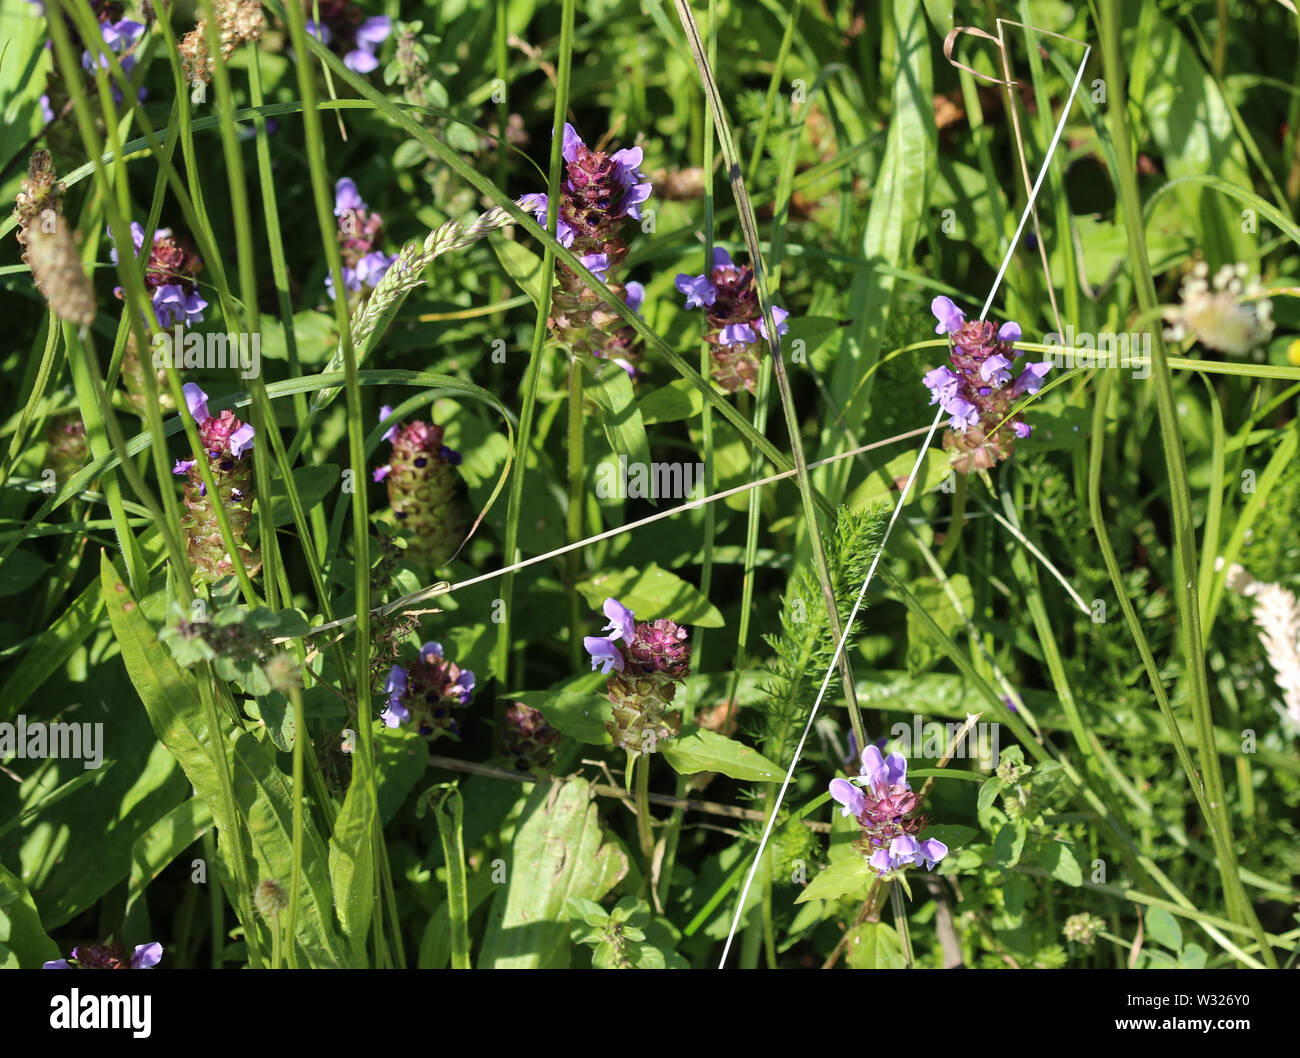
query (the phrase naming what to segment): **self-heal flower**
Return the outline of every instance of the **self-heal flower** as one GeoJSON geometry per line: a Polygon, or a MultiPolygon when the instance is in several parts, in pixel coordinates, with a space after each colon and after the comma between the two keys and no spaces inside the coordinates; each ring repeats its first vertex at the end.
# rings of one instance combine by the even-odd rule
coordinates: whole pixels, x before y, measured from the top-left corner
{"type": "Polygon", "coordinates": [[[1021,327],[1013,321],[998,325],[986,320],[967,321],[961,309],[948,297],[934,297],[930,307],[937,321],[936,333],[948,335],[952,342],[948,365],[929,370],[921,381],[931,392],[931,404],[937,403],[950,416],[943,446],[953,454],[953,466],[963,472],[989,468],[1010,455],[1016,440],[1029,436],[1029,428],[1020,412],[1013,410],[1017,397],[1037,392],[1051,362],[1027,365],[1012,384],[1014,364],[1023,355],[1013,347],[1022,337],[1021,327]]]}
{"type": "MultiPolygon", "coordinates": [[[[407,554],[419,563],[437,567],[446,562],[456,550],[461,538],[462,518],[456,499],[458,477],[453,468],[461,462],[461,455],[443,443],[443,427],[416,420],[404,425],[392,424],[383,435],[393,446],[388,462],[373,472],[373,482],[386,481],[393,520],[410,534],[407,546],[407,554]]],[[[392,408],[386,405],[380,411],[381,422],[391,417],[392,408]]]]}
{"type": "MultiPolygon", "coordinates": [[[[548,206],[556,206],[555,238],[566,248],[616,296],[623,297],[637,312],[644,290],[633,302],[619,279],[628,249],[623,232],[626,220],[640,220],[642,206],[651,193],[651,185],[640,169],[644,153],[636,146],[608,154],[588,147],[572,125],[566,123],[562,132],[563,178],[558,202],[552,204],[547,193],[528,193],[520,198],[520,207],[533,213],[539,225],[546,228],[548,206]]],[[[551,316],[548,321],[552,333],[575,352],[617,361],[635,379],[636,331],[609,308],[583,278],[560,261],[556,274],[558,289],[553,296],[551,316]]]]}
{"type": "Polygon", "coordinates": [[[383,690],[387,697],[387,706],[382,716],[385,725],[391,728],[409,723],[423,737],[434,740],[443,735],[459,735],[460,723],[453,715],[453,711],[468,704],[475,684],[475,675],[445,658],[441,644],[427,641],[421,648],[418,659],[408,667],[393,665],[383,690]]]}
{"type": "Polygon", "coordinates": [[[43,964],[43,969],[151,969],[161,961],[164,949],[160,943],[154,942],[135,946],[131,957],[127,957],[124,946],[118,940],[102,944],[83,945],[73,949],[69,958],[48,961],[43,964]]]}
{"type": "Polygon", "coordinates": [[[186,477],[182,526],[187,539],[187,551],[201,580],[211,582],[235,572],[233,562],[225,547],[215,507],[219,502],[225,509],[231,534],[238,546],[246,569],[251,577],[260,569],[260,554],[245,541],[251,524],[254,488],[251,460],[245,458],[256,446],[252,424],[243,423],[228,408],[217,415],[211,414],[206,393],[196,383],[185,383],[183,388],[186,410],[198,426],[199,440],[206,453],[217,491],[215,496],[210,496],[194,458],[177,460],[172,473],[186,477]]]}
{"type": "MultiPolygon", "coordinates": [[[[144,285],[150,296],[159,326],[164,332],[179,324],[188,326],[202,321],[208,304],[198,292],[196,277],[202,266],[201,259],[182,245],[169,228],[160,228],[155,232],[145,269],[144,285]]],[[[131,222],[129,229],[135,256],[140,256],[144,245],[144,228],[137,222],[131,222]]],[[[111,227],[107,230],[110,241],[110,258],[116,265],[118,258],[111,227]]],[[[123,287],[117,287],[114,292],[119,299],[124,297],[123,287]]]]}
{"type": "Polygon", "coordinates": [[[885,875],[909,866],[923,866],[930,869],[945,857],[948,851],[946,845],[936,839],[919,839],[925,824],[917,809],[917,797],[907,781],[907,760],[901,753],[883,754],[879,746],[872,744],[862,751],[860,774],[854,779],[835,778],[829,784],[830,795],[841,807],[841,816],[854,816],[863,832],[855,846],[879,874],[885,875]]]}
{"type": "Polygon", "coordinates": [[[380,15],[367,17],[361,8],[348,0],[317,0],[320,17],[319,24],[312,18],[313,0],[306,0],[306,7],[309,17],[306,23],[306,31],[343,58],[344,64],[356,73],[365,74],[373,72],[380,64],[377,55],[378,47],[392,34],[392,22],[387,16],[380,15]]]}
{"type": "MultiPolygon", "coordinates": [[[[711,271],[704,275],[677,274],[675,287],[686,296],[685,307],[703,309],[707,326],[705,337],[712,347],[712,377],[729,394],[743,387],[752,393],[756,391],[760,350],[759,343],[769,337],[754,282],[753,271],[748,266],[738,267],[724,248],[718,247],[713,250],[711,271]]],[[[788,332],[788,310],[773,305],[772,314],[778,337],[788,332]]]]}
{"type": "MultiPolygon", "coordinates": [[[[383,236],[383,219],[378,213],[371,211],[361,196],[354,180],[343,176],[336,182],[334,214],[338,219],[338,239],[343,267],[344,291],[349,295],[363,296],[378,285],[397,258],[378,249],[383,236]]],[[[326,291],[331,298],[335,297],[332,271],[325,276],[326,291]]]]}
{"type": "Polygon", "coordinates": [[[613,719],[606,726],[615,744],[635,753],[645,752],[656,740],[674,737],[680,729],[681,715],[669,710],[678,684],[686,677],[690,664],[690,649],[686,629],[667,619],[636,623],[634,613],[613,597],[605,599],[602,610],[609,622],[605,627],[609,637],[590,636],[584,638],[584,646],[591,658],[593,670],[598,668],[609,677],[606,690],[613,709],[613,719]]]}

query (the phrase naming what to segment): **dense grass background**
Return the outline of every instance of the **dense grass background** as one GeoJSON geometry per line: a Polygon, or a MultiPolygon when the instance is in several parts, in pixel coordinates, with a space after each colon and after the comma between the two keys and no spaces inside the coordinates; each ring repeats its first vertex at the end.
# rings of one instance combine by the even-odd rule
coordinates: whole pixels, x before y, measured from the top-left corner
{"type": "Polygon", "coordinates": [[[309,9],[272,1],[261,40],[238,47],[200,93],[186,83],[177,46],[211,4],[159,6],[125,72],[115,56],[92,79],[79,60],[96,14],[85,2],[0,0],[0,190],[13,201],[37,146],[50,149],[96,304],[88,327],[51,313],[5,220],[0,519],[0,721],[103,723],[105,764],[5,756],[0,792],[0,965],[33,967],[93,941],[163,942],[163,966],[716,966],[737,923],[730,963],[748,966],[1275,966],[1295,963],[1299,708],[1294,708],[1300,613],[1281,591],[1297,585],[1300,118],[1296,16],[1285,3],[832,2],[370,1],[395,27],[365,76],[305,32],[309,9]],[[1019,321],[1030,360],[1047,354],[1049,333],[1145,335],[1138,365],[1058,368],[1024,413],[1035,432],[988,473],[953,476],[940,433],[919,453],[935,412],[920,377],[948,356],[928,306],[942,293],[976,317],[1006,262],[989,318],[1019,321]],[[640,315],[601,287],[611,325],[635,328],[638,376],[558,342],[549,326],[555,272],[594,278],[515,200],[561,187],[564,120],[595,147],[641,147],[653,191],[646,220],[627,223],[623,280],[645,285],[640,315]],[[935,872],[873,882],[825,789],[845,769],[852,726],[871,742],[918,721],[958,724],[972,712],[997,728],[998,772],[961,753],[939,768],[948,737],[900,745],[949,854],[935,872]],[[673,700],[687,726],[679,747],[631,760],[609,742],[604,682],[582,651],[606,596],[690,628],[691,674],[673,700]],[[218,505],[220,540],[256,542],[261,558],[218,586],[194,581],[174,463],[201,450],[180,386],[189,381],[256,428],[250,518],[218,505]],[[202,259],[203,333],[257,334],[262,370],[138,370],[148,295],[127,241],[129,221],[174,231],[202,259]],[[791,312],[779,362],[764,354],[755,394],[715,387],[700,312],[685,309],[674,276],[706,272],[715,246],[760,265],[762,298],[791,312]],[[388,460],[380,407],[438,424],[461,457],[447,514],[470,539],[450,562],[413,559],[372,470],[388,460]],[[430,640],[478,680],[456,739],[381,725],[387,667],[430,640]],[[334,195],[345,176],[384,223],[383,253],[408,246],[409,289],[332,302],[343,278],[334,195]],[[597,486],[617,460],[702,465],[701,504],[612,497],[597,486]],[[512,702],[538,707],[560,737],[548,768],[520,770],[501,744],[512,702]],[[1210,276],[1235,263],[1257,284],[1190,315],[1180,294],[1200,261],[1210,276]],[[206,617],[242,637],[220,658],[191,647],[182,623],[206,617]],[[904,501],[855,622],[849,614],[910,473],[918,483],[904,501]],[[40,101],[57,66],[74,104],[47,123],[40,101]],[[1012,241],[1061,117],[1066,121],[1027,227],[1012,241]],[[1278,591],[1247,594],[1233,564],[1278,591]],[[284,906],[253,893],[267,879],[284,887],[284,906]],[[1267,602],[1274,642],[1259,640],[1267,602]]]}

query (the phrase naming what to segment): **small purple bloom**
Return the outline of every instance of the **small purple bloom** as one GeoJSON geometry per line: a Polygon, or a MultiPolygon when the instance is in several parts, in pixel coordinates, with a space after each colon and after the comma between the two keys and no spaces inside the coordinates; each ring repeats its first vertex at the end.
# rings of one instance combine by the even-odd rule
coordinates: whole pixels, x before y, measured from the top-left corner
{"type": "Polygon", "coordinates": [[[882,875],[891,870],[893,866],[889,852],[884,848],[880,848],[873,853],[869,860],[869,864],[882,875]]]}
{"type": "Polygon", "coordinates": [[[188,409],[195,421],[201,425],[211,417],[207,405],[207,395],[196,383],[184,383],[183,391],[188,409]]]}
{"type": "Polygon", "coordinates": [[[375,469],[372,474],[372,480],[375,484],[381,482],[388,477],[392,470],[390,465],[385,464],[375,469]]]}
{"type": "Polygon", "coordinates": [[[879,748],[873,744],[863,750],[861,759],[862,765],[860,775],[865,779],[878,796],[885,796],[894,785],[906,785],[907,759],[898,753],[891,753],[886,759],[879,748]]]}
{"type": "Polygon", "coordinates": [[[1028,394],[1032,395],[1038,393],[1041,388],[1043,378],[1050,370],[1052,366],[1051,360],[1027,364],[1025,368],[1015,382],[1014,391],[1015,395],[1028,394]]]}
{"type": "Polygon", "coordinates": [[[924,385],[932,391],[931,405],[939,401],[946,408],[947,404],[956,393],[960,383],[960,377],[946,366],[940,366],[927,373],[922,380],[924,385]]]}
{"type": "Polygon", "coordinates": [[[842,806],[841,811],[841,817],[860,816],[866,809],[866,800],[861,790],[850,781],[842,778],[836,778],[829,783],[829,791],[832,798],[842,806]]]}
{"type": "MultiPolygon", "coordinates": [[[[789,311],[777,306],[772,306],[772,316],[775,323],[778,337],[788,333],[789,327],[786,321],[789,315],[789,311]]],[[[757,322],[757,327],[760,334],[767,340],[766,320],[760,316],[757,322]]]]}
{"type": "Polygon", "coordinates": [[[685,274],[677,274],[675,281],[675,286],[678,291],[686,295],[686,309],[701,308],[714,304],[718,292],[707,275],[692,276],[685,274]]]}
{"type": "Polygon", "coordinates": [[[919,842],[919,856],[927,870],[931,869],[946,856],[949,850],[945,843],[933,838],[919,842]]]}
{"type": "Polygon", "coordinates": [[[58,960],[48,961],[43,963],[43,969],[72,969],[67,959],[56,959],[58,960]]]}
{"type": "Polygon", "coordinates": [[[599,667],[604,674],[608,674],[611,668],[620,672],[624,670],[624,659],[621,652],[612,640],[602,637],[584,637],[584,647],[592,657],[592,669],[599,667]]]}
{"type": "Polygon", "coordinates": [[[197,461],[192,459],[178,459],[175,464],[172,471],[174,475],[180,475],[185,474],[195,465],[197,461]]]}
{"type": "Polygon", "coordinates": [[[736,266],[728,251],[722,247],[715,247],[712,253],[712,267],[714,271],[721,268],[735,270],[736,266]]]}
{"type": "MultiPolygon", "coordinates": [[[[382,440],[393,443],[397,437],[400,427],[399,422],[394,422],[385,432],[382,436],[382,440]]],[[[379,411],[379,418],[381,422],[385,421],[391,417],[393,413],[393,408],[388,405],[382,405],[379,411]]]]}
{"type": "Polygon", "coordinates": [[[376,50],[391,33],[391,22],[387,16],[374,16],[365,20],[356,31],[355,39],[357,47],[344,56],[344,64],[355,72],[367,75],[379,66],[376,50]]]}
{"type": "Polygon", "coordinates": [[[618,600],[608,596],[604,602],[602,608],[604,614],[611,622],[603,628],[612,633],[608,638],[612,640],[622,639],[629,642],[635,637],[635,613],[621,604],[618,600]]]}
{"type": "Polygon", "coordinates": [[[410,710],[396,698],[392,698],[385,709],[381,714],[381,720],[389,729],[396,728],[410,719],[410,710]]]}
{"type": "Polygon", "coordinates": [[[163,952],[163,948],[159,942],[152,942],[147,944],[135,946],[131,961],[131,969],[145,969],[154,967],[160,962],[163,952]]]}
{"type": "Polygon", "coordinates": [[[252,448],[254,443],[254,430],[251,424],[244,423],[229,435],[229,444],[231,453],[238,459],[248,450],[252,448]]]}
{"type": "Polygon", "coordinates": [[[609,265],[607,254],[602,253],[585,254],[579,258],[580,263],[603,281],[607,281],[609,265]]]}
{"type": "Polygon", "coordinates": [[[895,868],[917,863],[920,852],[920,846],[914,837],[904,834],[892,840],[890,846],[890,856],[892,864],[895,868]]]}
{"type": "Polygon", "coordinates": [[[338,179],[336,186],[336,199],[334,213],[336,217],[341,216],[348,211],[357,211],[366,209],[366,203],[362,200],[354,180],[348,177],[338,179]]]}
{"type": "Polygon", "coordinates": [[[434,659],[443,659],[444,655],[443,646],[439,643],[434,641],[430,641],[425,643],[421,646],[420,653],[423,660],[429,664],[433,664],[434,659]]]}
{"type": "Polygon", "coordinates": [[[1020,422],[1013,422],[1012,427],[1013,431],[1018,438],[1023,439],[1028,438],[1032,432],[1032,428],[1028,423],[1020,422]]]}
{"type": "Polygon", "coordinates": [[[981,379],[989,383],[995,388],[1000,387],[1010,380],[1010,373],[1011,361],[1001,354],[995,353],[986,358],[980,365],[979,372],[981,379]]]}
{"type": "Polygon", "coordinates": [[[721,329],[719,339],[721,344],[726,345],[740,344],[745,345],[751,344],[757,341],[757,335],[753,327],[748,323],[729,323],[721,329]]]}
{"type": "Polygon", "coordinates": [[[951,414],[950,427],[957,432],[962,432],[979,422],[979,412],[977,406],[955,395],[943,409],[951,414]]]}
{"type": "Polygon", "coordinates": [[[631,281],[625,285],[625,295],[624,299],[629,308],[640,315],[640,310],[644,302],[645,292],[644,285],[639,282],[631,281]]]}
{"type": "Polygon", "coordinates": [[[1017,322],[1009,321],[1001,326],[998,332],[998,338],[1002,341],[1012,343],[1020,340],[1022,336],[1022,331],[1017,322]]]}
{"type": "Polygon", "coordinates": [[[937,296],[932,300],[931,310],[938,322],[934,333],[941,334],[952,334],[960,330],[965,321],[964,313],[951,299],[945,296],[937,296]]]}
{"type": "Polygon", "coordinates": [[[579,148],[584,146],[584,142],[571,124],[566,122],[563,129],[562,156],[566,162],[572,162],[576,160],[579,148]]]}

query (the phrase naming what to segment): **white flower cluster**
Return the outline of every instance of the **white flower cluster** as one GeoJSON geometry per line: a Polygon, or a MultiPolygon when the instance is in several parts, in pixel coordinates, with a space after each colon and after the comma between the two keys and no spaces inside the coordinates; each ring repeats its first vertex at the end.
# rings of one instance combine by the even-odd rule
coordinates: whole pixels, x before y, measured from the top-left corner
{"type": "Polygon", "coordinates": [[[1260,631],[1260,639],[1279,688],[1282,692],[1286,714],[1296,730],[1300,732],[1300,601],[1293,592],[1276,583],[1255,580],[1241,565],[1234,564],[1228,569],[1227,582],[1230,587],[1253,600],[1252,619],[1260,631]]]}
{"type": "Polygon", "coordinates": [[[1181,304],[1165,308],[1163,316],[1169,326],[1165,332],[1165,339],[1178,342],[1190,333],[1196,340],[1210,348],[1231,354],[1244,355],[1266,342],[1273,334],[1272,305],[1257,277],[1250,278],[1247,264],[1224,265],[1210,281],[1207,263],[1197,263],[1180,288],[1181,304]]]}

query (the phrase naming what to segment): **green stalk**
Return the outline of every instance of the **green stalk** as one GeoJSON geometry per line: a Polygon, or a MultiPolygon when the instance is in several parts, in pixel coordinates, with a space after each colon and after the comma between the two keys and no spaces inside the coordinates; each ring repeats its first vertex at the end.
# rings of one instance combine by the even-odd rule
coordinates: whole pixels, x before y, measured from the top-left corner
{"type": "MultiPolygon", "coordinates": [[[[527,468],[527,452],[531,438],[542,359],[548,333],[547,323],[555,274],[556,254],[549,240],[544,252],[537,318],[535,322],[529,362],[525,374],[513,474],[511,478],[504,537],[504,565],[512,564],[518,560],[518,529],[521,516],[523,483],[527,468]]],[[[560,46],[548,182],[547,232],[558,230],[559,191],[562,167],[562,131],[568,108],[573,45],[574,0],[564,0],[561,22],[560,46]]],[[[497,677],[508,683],[511,637],[511,611],[514,577],[513,571],[505,575],[501,584],[504,616],[499,628],[495,668],[497,677]]]]}
{"type": "MultiPolygon", "coordinates": [[[[1152,340],[1151,371],[1161,429],[1162,447],[1169,481],[1174,541],[1174,593],[1180,614],[1179,631],[1188,696],[1198,737],[1198,751],[1206,794],[1225,844],[1219,868],[1230,919],[1253,926],[1266,957],[1275,962],[1264,940],[1262,928],[1244,894],[1238,870],[1220,763],[1213,741],[1213,725],[1200,624],[1195,531],[1185,457],[1180,433],[1170,370],[1161,329],[1156,327],[1152,340]]],[[[1111,90],[1109,105],[1111,133],[1119,165],[1116,175],[1128,238],[1131,269],[1141,312],[1156,312],[1158,303],[1149,264],[1127,112],[1126,72],[1120,37],[1122,25],[1118,0],[1102,0],[1100,27],[1106,81],[1111,90]]]]}
{"type": "MultiPolygon", "coordinates": [[[[583,365],[572,358],[569,365],[568,410],[568,505],[566,515],[567,540],[571,543],[581,540],[584,534],[585,476],[583,394],[583,365]]],[[[566,584],[570,605],[569,640],[571,668],[579,672],[583,666],[583,625],[585,618],[585,604],[575,587],[581,576],[582,558],[580,550],[573,550],[565,558],[566,584]]],[[[521,466],[519,477],[523,479],[521,466]]]]}

